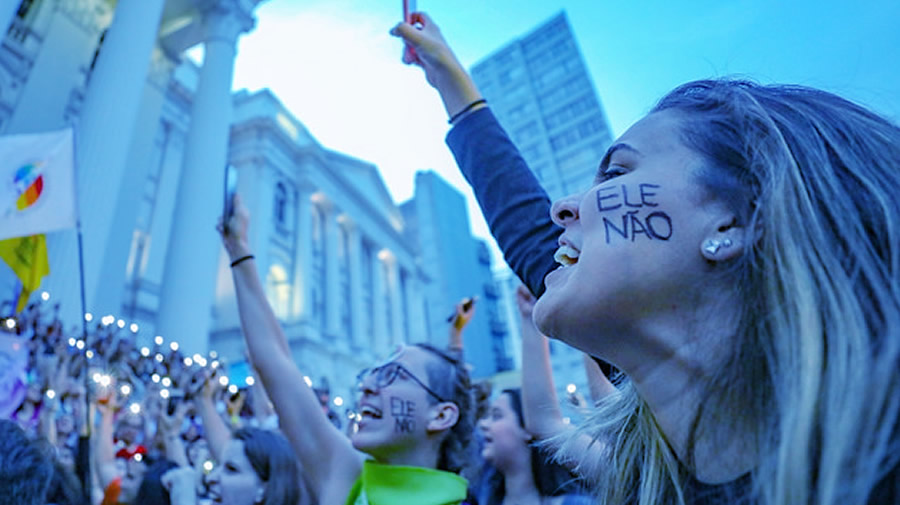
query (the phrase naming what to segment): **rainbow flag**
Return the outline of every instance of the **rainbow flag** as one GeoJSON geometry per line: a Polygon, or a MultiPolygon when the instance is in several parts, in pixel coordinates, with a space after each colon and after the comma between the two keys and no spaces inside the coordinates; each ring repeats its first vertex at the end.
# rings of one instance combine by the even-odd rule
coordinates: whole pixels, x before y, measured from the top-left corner
{"type": "Polygon", "coordinates": [[[77,222],[77,210],[75,194],[74,135],[72,128],[46,133],[0,136],[0,240],[40,234],[75,227],[77,222]]]}
{"type": "Polygon", "coordinates": [[[22,189],[16,203],[17,210],[22,211],[37,202],[41,195],[43,190],[43,175],[38,171],[43,162],[28,163],[24,165],[16,171],[14,179],[14,184],[22,189]]]}

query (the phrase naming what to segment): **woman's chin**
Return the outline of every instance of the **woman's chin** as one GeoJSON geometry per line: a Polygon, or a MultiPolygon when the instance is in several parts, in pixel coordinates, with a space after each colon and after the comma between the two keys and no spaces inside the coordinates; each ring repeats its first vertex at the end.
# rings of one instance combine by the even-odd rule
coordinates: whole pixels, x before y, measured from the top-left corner
{"type": "Polygon", "coordinates": [[[550,301],[541,296],[536,302],[533,309],[532,318],[533,321],[538,330],[543,334],[549,336],[553,336],[551,320],[552,320],[552,310],[550,306],[550,301]]]}

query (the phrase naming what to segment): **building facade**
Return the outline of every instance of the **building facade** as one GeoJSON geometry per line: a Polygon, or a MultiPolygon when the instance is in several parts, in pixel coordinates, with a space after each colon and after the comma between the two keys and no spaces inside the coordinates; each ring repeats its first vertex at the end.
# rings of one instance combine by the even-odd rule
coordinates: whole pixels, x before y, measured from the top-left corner
{"type": "Polygon", "coordinates": [[[500,308],[498,291],[493,279],[490,254],[486,244],[471,236],[468,211],[462,194],[432,171],[423,171],[416,174],[414,197],[401,206],[410,230],[410,240],[416,244],[421,262],[422,269],[430,281],[426,286],[428,296],[424,299],[428,340],[440,347],[445,346],[449,337],[448,316],[453,315],[455,305],[465,298],[476,297],[476,313],[463,332],[466,361],[472,366],[472,376],[478,378],[487,377],[513,368],[507,342],[508,334],[506,318],[500,308]]]}
{"type": "MultiPolygon", "coordinates": [[[[237,37],[253,28],[256,0],[146,0],[117,3],[104,0],[23,0],[12,16],[0,53],[0,134],[39,132],[70,126],[75,128],[79,210],[84,247],[86,311],[99,317],[108,314],[132,324],[139,345],[149,344],[158,334],[190,354],[213,349],[232,363],[241,362],[244,354],[229,266],[214,226],[223,210],[223,183],[226,163],[237,168],[239,193],[252,214],[251,245],[269,299],[286,332],[295,361],[314,383],[329,383],[332,399],[354,395],[355,373],[402,342],[419,341],[432,331],[428,284],[436,281],[435,272],[425,272],[417,241],[412,239],[400,208],[392,200],[375,165],[323,148],[270,91],[230,91],[237,37]],[[203,63],[193,63],[184,53],[199,44],[204,46],[203,63]]],[[[61,306],[61,316],[70,323],[81,319],[77,233],[65,231],[47,235],[51,272],[42,285],[61,306]]],[[[12,296],[16,279],[6,265],[0,265],[0,290],[12,296]]],[[[489,260],[480,273],[490,271],[489,260]]]]}

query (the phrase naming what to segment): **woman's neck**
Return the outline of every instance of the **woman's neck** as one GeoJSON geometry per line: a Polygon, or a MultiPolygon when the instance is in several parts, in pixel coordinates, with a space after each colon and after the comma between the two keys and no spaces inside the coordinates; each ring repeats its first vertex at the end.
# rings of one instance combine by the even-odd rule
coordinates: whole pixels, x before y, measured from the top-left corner
{"type": "Polygon", "coordinates": [[[736,325],[728,310],[709,310],[704,317],[697,317],[690,322],[679,321],[675,324],[671,321],[653,328],[644,327],[648,342],[655,343],[642,360],[635,360],[627,371],[640,395],[649,407],[666,440],[682,463],[692,463],[694,476],[702,482],[712,484],[728,482],[749,471],[756,463],[755,451],[747,446],[746,437],[742,436],[739,426],[703,423],[697,417],[703,411],[701,407],[718,405],[709,396],[716,371],[726,362],[728,349],[735,338],[736,325]],[[706,428],[698,437],[695,431],[698,425],[706,428]]]}
{"type": "Polygon", "coordinates": [[[503,501],[503,505],[531,505],[540,504],[541,497],[536,485],[531,469],[530,457],[526,460],[520,460],[509,468],[502,470],[504,482],[505,496],[503,501]]]}

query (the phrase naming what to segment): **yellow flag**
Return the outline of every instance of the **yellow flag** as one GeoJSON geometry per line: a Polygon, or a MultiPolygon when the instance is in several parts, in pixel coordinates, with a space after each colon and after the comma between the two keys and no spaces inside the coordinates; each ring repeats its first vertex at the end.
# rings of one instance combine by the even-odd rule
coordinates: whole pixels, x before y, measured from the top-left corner
{"type": "Polygon", "coordinates": [[[38,289],[43,277],[49,274],[49,265],[45,235],[40,234],[9,239],[0,241],[0,256],[10,267],[22,283],[23,288],[17,303],[16,312],[20,311],[25,307],[31,293],[38,289]]]}

